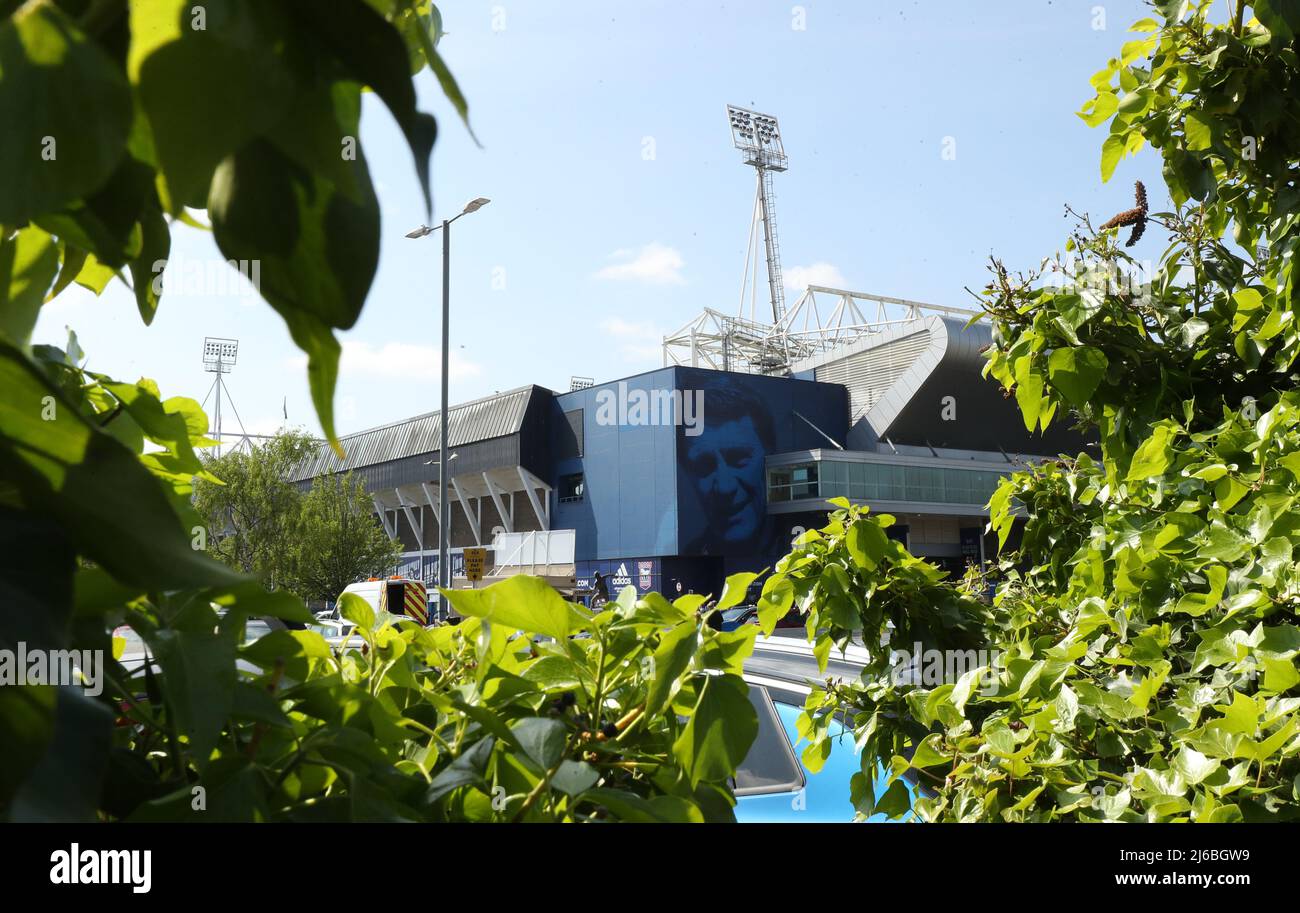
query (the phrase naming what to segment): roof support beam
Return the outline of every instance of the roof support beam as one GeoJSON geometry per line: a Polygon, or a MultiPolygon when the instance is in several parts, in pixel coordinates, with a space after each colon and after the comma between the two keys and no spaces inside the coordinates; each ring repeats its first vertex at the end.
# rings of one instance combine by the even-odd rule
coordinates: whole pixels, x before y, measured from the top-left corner
{"type": "Polygon", "coordinates": [[[387,515],[387,510],[377,495],[371,494],[372,500],[385,530],[391,540],[397,540],[397,535],[396,530],[394,525],[390,525],[387,515]]]}
{"type": "Polygon", "coordinates": [[[395,487],[394,491],[397,497],[399,503],[413,531],[417,536],[420,549],[423,550],[425,541],[424,538],[424,527],[423,520],[417,524],[410,507],[417,506],[407,502],[400,489],[395,487]]]}
{"type": "Polygon", "coordinates": [[[438,500],[432,492],[427,482],[421,482],[420,485],[429,506],[433,514],[436,523],[441,526],[441,514],[438,504],[438,500]]]}
{"type": "Polygon", "coordinates": [[[549,497],[545,507],[540,503],[534,488],[534,479],[530,478],[531,474],[527,474],[522,466],[515,466],[521,482],[540,525],[543,530],[549,530],[550,526],[549,519],[549,497]]]}
{"type": "Polygon", "coordinates": [[[477,519],[471,511],[470,507],[458,483],[457,479],[454,477],[450,480],[457,498],[461,504],[472,532],[476,545],[481,545],[481,536],[480,525],[477,519]]]}
{"type": "Polygon", "coordinates": [[[482,473],[483,479],[501,520],[507,533],[513,533],[513,519],[512,512],[508,512],[504,506],[497,488],[486,471],[482,473]]]}

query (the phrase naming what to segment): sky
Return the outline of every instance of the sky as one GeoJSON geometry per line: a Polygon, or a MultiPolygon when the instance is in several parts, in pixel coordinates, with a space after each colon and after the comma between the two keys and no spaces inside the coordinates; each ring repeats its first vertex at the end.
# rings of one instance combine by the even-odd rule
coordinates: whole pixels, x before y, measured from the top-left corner
{"type": "MultiPolygon", "coordinates": [[[[476,144],[427,70],[416,78],[420,105],[440,121],[432,165],[435,213],[425,214],[410,153],[386,109],[367,95],[360,134],[382,209],[380,265],[360,320],[345,333],[336,407],[340,434],[354,432],[439,408],[441,237],[404,238],[417,225],[456,214],[472,197],[489,197],[490,204],[452,227],[450,397],[453,404],[531,383],[563,392],[574,375],[606,381],[660,366],[662,339],[706,308],[738,312],[754,196],[754,174],[731,143],[724,105],[732,103],[777,116],[790,168],[774,177],[777,222],[789,303],[807,282],[963,308],[986,281],[990,253],[1014,268],[1034,267],[1065,243],[1065,203],[1103,218],[1133,205],[1133,180],[1146,182],[1156,211],[1166,205],[1157,157],[1148,150],[1122,162],[1109,184],[1100,183],[1099,155],[1106,128],[1089,129],[1074,113],[1093,94],[1087,81],[1132,36],[1127,27],[1150,12],[1140,0],[916,0],[734,0],[724,3],[677,0],[505,0],[441,4],[446,35],[438,47],[468,98],[476,144]]],[[[238,338],[239,360],[226,386],[245,431],[270,434],[286,422],[319,435],[301,357],[279,316],[227,267],[206,232],[176,224],[164,298],[152,327],[142,326],[130,290],[115,280],[99,299],[75,285],[44,307],[34,341],[62,345],[73,328],[93,370],[127,381],[150,376],[167,396],[209,397],[213,379],[200,363],[204,336],[238,338]]],[[[1133,255],[1154,259],[1160,240],[1148,235],[1133,255]]],[[[224,429],[239,427],[226,407],[224,429]]]]}

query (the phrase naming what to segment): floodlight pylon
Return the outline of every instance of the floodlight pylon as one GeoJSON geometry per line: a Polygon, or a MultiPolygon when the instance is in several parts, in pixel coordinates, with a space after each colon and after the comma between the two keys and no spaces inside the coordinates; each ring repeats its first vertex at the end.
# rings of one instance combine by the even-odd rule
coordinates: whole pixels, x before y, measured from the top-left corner
{"type": "MultiPolygon", "coordinates": [[[[756,202],[751,227],[744,282],[748,283],[750,256],[755,252],[757,239],[756,224],[761,221],[770,302],[773,322],[780,323],[785,313],[784,285],[776,223],[775,198],[772,174],[787,171],[788,163],[778,122],[775,117],[732,105],[726,107],[734,146],[742,152],[744,162],[756,170],[756,202]]],[[[741,297],[741,318],[744,310],[745,284],[743,282],[741,297]]],[[[756,319],[751,303],[750,321],[756,319]]],[[[752,257],[754,264],[757,272],[757,257],[752,257]]]]}
{"type": "Polygon", "coordinates": [[[202,405],[206,407],[207,399],[215,393],[215,405],[214,424],[209,434],[216,443],[216,456],[221,457],[222,435],[222,396],[224,392],[240,428],[240,437],[235,446],[236,450],[246,443],[251,447],[251,441],[243,425],[228,389],[225,385],[223,376],[232,372],[238,357],[239,340],[215,337],[205,337],[203,349],[203,364],[205,372],[215,374],[215,379],[202,405]]]}

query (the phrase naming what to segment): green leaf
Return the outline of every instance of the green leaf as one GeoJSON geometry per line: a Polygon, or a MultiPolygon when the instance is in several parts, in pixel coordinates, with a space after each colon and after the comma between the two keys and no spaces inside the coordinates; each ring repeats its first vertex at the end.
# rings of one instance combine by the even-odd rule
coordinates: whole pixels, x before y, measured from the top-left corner
{"type": "Polygon", "coordinates": [[[560,720],[538,717],[529,717],[514,723],[511,727],[511,732],[520,745],[525,755],[544,771],[556,766],[563,754],[566,737],[566,728],[560,720]]]}
{"type": "Polygon", "coordinates": [[[606,788],[595,788],[584,792],[584,799],[606,808],[621,821],[644,823],[702,823],[704,819],[698,807],[688,800],[676,796],[662,795],[647,799],[629,791],[606,788]]]}
{"type": "Polygon", "coordinates": [[[1247,486],[1232,476],[1226,475],[1216,483],[1214,488],[1216,504],[1220,510],[1226,512],[1231,510],[1249,490],[1247,486]]]}
{"type": "Polygon", "coordinates": [[[921,769],[933,767],[940,765],[952,765],[952,756],[940,750],[938,746],[942,740],[942,735],[938,733],[932,733],[920,742],[910,761],[911,767],[921,769]]]}
{"type": "Polygon", "coordinates": [[[54,3],[24,3],[0,24],[0,169],[0,224],[15,226],[62,207],[92,192],[108,178],[123,155],[132,117],[131,90],[119,69],[97,43],[87,39],[54,3]]]}
{"type": "Polygon", "coordinates": [[[1220,768],[1221,762],[1216,759],[1212,759],[1190,747],[1185,745],[1180,749],[1171,766],[1176,773],[1180,774],[1187,784],[1192,786],[1197,785],[1220,768]]]}
{"type": "Polygon", "coordinates": [[[141,248],[139,256],[129,263],[139,315],[147,327],[151,324],[158,307],[161,296],[161,270],[155,270],[155,264],[165,263],[170,253],[170,231],[155,198],[141,215],[141,248]]]}
{"type": "Polygon", "coordinates": [[[479,590],[441,590],[459,615],[479,618],[510,628],[563,640],[583,625],[582,616],[550,586],[540,578],[524,575],[517,575],[479,590]]]}
{"type": "Polygon", "coordinates": [[[748,697],[748,687],[741,677],[731,675],[703,675],[698,699],[688,722],[673,745],[673,753],[687,775],[693,788],[703,781],[719,781],[731,776],[748,752],[757,734],[758,725],[757,716],[748,697]]]}
{"type": "Polygon", "coordinates": [[[1048,363],[1049,378],[1052,384],[1065,395],[1066,399],[1073,405],[1082,407],[1087,404],[1103,377],[1108,366],[1107,357],[1098,349],[1084,346],[1079,347],[1055,349],[1049,358],[1048,363]]]}
{"type": "Polygon", "coordinates": [[[1264,687],[1269,690],[1278,693],[1286,692],[1300,682],[1300,672],[1298,672],[1294,661],[1265,658],[1263,663],[1265,670],[1264,687]]]}
{"type": "Polygon", "coordinates": [[[1077,114],[1090,127],[1096,127],[1110,118],[1117,110],[1119,103],[1118,99],[1114,92],[1108,91],[1099,91],[1095,98],[1089,100],[1077,114]]]}
{"type": "Polygon", "coordinates": [[[430,783],[425,795],[426,802],[435,802],[461,786],[482,786],[484,783],[482,775],[495,743],[495,738],[490,735],[480,739],[463,752],[437,774],[430,783]]]}
{"type": "Polygon", "coordinates": [[[153,0],[129,4],[131,41],[126,68],[147,118],[158,166],[163,175],[165,210],[174,214],[187,205],[201,209],[207,207],[209,185],[217,164],[275,125],[289,109],[297,82],[288,48],[299,44],[281,4],[244,0],[221,0],[198,7],[185,0],[153,0]]]}
{"type": "Polygon", "coordinates": [[[0,237],[0,335],[21,347],[28,344],[42,305],[58,270],[58,248],[49,234],[36,227],[26,227],[10,238],[0,237]]]}
{"type": "Polygon", "coordinates": [[[587,762],[566,760],[561,763],[551,780],[551,787],[571,796],[577,796],[594,786],[599,779],[599,772],[587,762]]]}
{"type": "Polygon", "coordinates": [[[416,30],[422,46],[423,54],[447,98],[452,104],[475,143],[481,146],[469,122],[468,104],[453,75],[443,60],[436,47],[443,33],[441,17],[436,7],[430,7],[432,15],[425,21],[421,16],[421,23],[424,27],[416,30]]]}
{"type": "Polygon", "coordinates": [[[308,355],[308,375],[313,401],[325,435],[339,453],[333,415],[333,393],[337,378],[340,347],[331,330],[350,328],[359,316],[378,264],[379,213],[363,154],[354,163],[360,199],[352,199],[327,181],[300,168],[268,142],[258,140],[221,162],[213,176],[210,203],[215,241],[228,259],[260,262],[261,294],[284,319],[297,346],[308,355]]]}
{"type": "Polygon", "coordinates": [[[1032,362],[1029,356],[1024,356],[1016,360],[1015,371],[1015,396],[1027,430],[1031,432],[1038,426],[1040,417],[1044,407],[1043,396],[1043,379],[1032,367],[1032,362]]]}
{"type": "Polygon", "coordinates": [[[888,547],[888,537],[882,528],[871,518],[859,518],[853,522],[848,531],[845,542],[849,555],[857,566],[866,570],[874,570],[885,555],[888,547]]]}
{"type": "Polygon", "coordinates": [[[726,579],[722,594],[717,603],[715,610],[720,611],[741,604],[747,594],[749,585],[757,578],[759,574],[748,572],[729,575],[726,579]]]}
{"type": "Polygon", "coordinates": [[[901,777],[893,780],[886,791],[875,803],[875,812],[886,816],[891,819],[898,819],[907,814],[911,808],[910,796],[905,781],[901,777]]]}
{"type": "Polygon", "coordinates": [[[1197,111],[1192,111],[1187,114],[1185,122],[1185,130],[1188,150],[1202,150],[1209,149],[1212,143],[1213,123],[1209,117],[1197,111]]]}
{"type": "Polygon", "coordinates": [[[236,643],[232,625],[230,630],[163,630],[147,638],[162,671],[168,709],[174,714],[177,726],[190,742],[192,760],[201,769],[206,767],[211,752],[233,707],[236,676],[236,643]]]}
{"type": "Polygon", "coordinates": [[[157,480],[132,453],[107,434],[92,426],[21,352],[0,339],[0,419],[0,471],[17,483],[25,502],[58,520],[77,544],[80,553],[97,562],[123,583],[161,589],[227,584],[240,580],[240,576],[192,548],[190,537],[157,480]]]}
{"type": "Polygon", "coordinates": [[[1251,5],[1255,15],[1270,33],[1275,47],[1288,43],[1300,32],[1300,3],[1295,0],[1254,0],[1251,5]]]}
{"type": "Polygon", "coordinates": [[[1125,141],[1122,135],[1112,134],[1103,142],[1101,158],[1101,178],[1103,183],[1108,182],[1114,172],[1116,167],[1123,156],[1125,148],[1125,141]]]}
{"type": "Polygon", "coordinates": [[[1208,332],[1210,328],[1208,323],[1204,320],[1200,318],[1191,318],[1182,324],[1180,331],[1184,345],[1190,348],[1194,346],[1197,340],[1208,332]]]}
{"type": "Polygon", "coordinates": [[[699,644],[699,631],[696,622],[692,620],[675,626],[663,634],[653,656],[653,676],[646,702],[646,714],[654,715],[671,702],[679,687],[681,677],[689,667],[699,644]]]}
{"type": "Polygon", "coordinates": [[[335,55],[346,71],[357,81],[372,88],[387,107],[403,132],[413,156],[424,197],[426,213],[432,210],[429,171],[430,157],[437,133],[436,123],[432,117],[416,110],[416,95],[409,71],[405,46],[400,33],[362,0],[332,0],[329,16],[321,15],[315,0],[288,0],[300,28],[310,33],[335,55]]]}
{"type": "Polygon", "coordinates": [[[788,577],[776,575],[771,577],[765,582],[758,606],[759,627],[764,636],[771,636],[778,622],[788,614],[793,603],[794,595],[794,586],[788,577]]]}
{"type": "Polygon", "coordinates": [[[1259,707],[1255,700],[1239,692],[1233,692],[1233,701],[1231,705],[1216,704],[1214,708],[1224,713],[1223,719],[1215,722],[1226,732],[1239,733],[1250,738],[1257,732],[1259,724],[1259,707]]]}
{"type": "Polygon", "coordinates": [[[350,622],[363,631],[369,631],[375,628],[377,621],[375,609],[364,599],[355,593],[343,593],[338,600],[338,609],[340,617],[350,622]]]}
{"type": "MultiPolygon", "coordinates": [[[[47,749],[14,797],[9,809],[9,819],[15,822],[96,822],[112,736],[112,715],[104,704],[88,697],[77,687],[49,689],[58,695],[53,732],[47,749]]],[[[35,689],[6,687],[3,691],[27,691],[35,689]]]]}
{"type": "Polygon", "coordinates": [[[1129,481],[1140,480],[1163,474],[1170,464],[1173,455],[1171,441],[1174,434],[1168,425],[1159,425],[1152,429],[1152,434],[1137,450],[1130,464],[1129,470],[1125,478],[1129,481]]]}

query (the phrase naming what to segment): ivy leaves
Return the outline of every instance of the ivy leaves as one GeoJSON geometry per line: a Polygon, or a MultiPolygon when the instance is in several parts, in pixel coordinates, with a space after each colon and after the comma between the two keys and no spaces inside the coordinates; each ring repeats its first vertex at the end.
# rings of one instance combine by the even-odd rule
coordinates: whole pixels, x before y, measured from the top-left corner
{"type": "MultiPolygon", "coordinates": [[[[777,566],[798,586],[815,569],[818,583],[806,592],[810,631],[817,638],[854,638],[873,655],[861,683],[830,683],[810,696],[801,725],[819,751],[819,723],[838,711],[853,718],[866,770],[883,763],[892,779],[917,769],[935,791],[912,808],[923,820],[1252,821],[1300,820],[1300,674],[1297,670],[1300,532],[1300,396],[1295,389],[1300,340],[1293,311],[1300,200],[1289,186],[1297,138],[1279,125],[1293,116],[1290,87],[1300,75],[1294,55],[1269,49],[1294,27],[1287,4],[1255,4],[1260,22],[1237,29],[1205,20],[1207,7],[1168,3],[1165,24],[1146,19],[1133,29],[1149,36],[1132,40],[1091,80],[1097,95],[1079,114],[1093,126],[1110,125],[1101,153],[1101,176],[1108,179],[1121,159],[1149,143],[1160,152],[1174,211],[1150,216],[1172,238],[1154,269],[1145,271],[1085,220],[1048,271],[1014,275],[996,261],[985,304],[994,325],[988,372],[1014,397],[1030,430],[1065,414],[1095,434],[1100,451],[1060,457],[1014,474],[996,491],[988,507],[1001,547],[1019,542],[996,563],[997,595],[983,619],[954,597],[947,617],[971,623],[991,655],[938,682],[896,681],[878,637],[899,638],[899,594],[908,587],[905,561],[873,562],[856,541],[863,519],[850,510],[777,566]]],[[[930,606],[975,587],[973,580],[921,590],[930,606]]],[[[853,794],[870,811],[865,775],[853,794]]]]}

